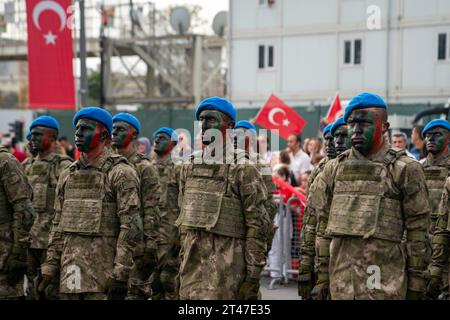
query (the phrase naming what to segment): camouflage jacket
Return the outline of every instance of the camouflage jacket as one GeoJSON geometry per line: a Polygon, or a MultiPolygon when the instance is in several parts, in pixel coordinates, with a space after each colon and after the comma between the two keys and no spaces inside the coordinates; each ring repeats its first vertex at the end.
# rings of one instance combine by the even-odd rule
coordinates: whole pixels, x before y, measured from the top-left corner
{"type": "MultiPolygon", "coordinates": [[[[155,249],[157,245],[158,237],[157,229],[160,223],[161,188],[159,180],[160,180],[157,168],[153,165],[149,159],[142,155],[136,152],[134,152],[127,156],[127,160],[135,167],[140,183],[141,211],[141,217],[143,222],[144,238],[145,247],[155,249]]],[[[143,248],[137,248],[135,254],[136,255],[141,255],[143,248]]]]}
{"type": "Polygon", "coordinates": [[[325,157],[313,171],[308,180],[308,186],[307,199],[303,217],[302,228],[300,236],[301,240],[300,251],[300,256],[299,273],[301,274],[313,272],[314,268],[314,260],[316,255],[315,248],[317,222],[317,215],[314,208],[311,205],[310,195],[316,193],[317,178],[321,175],[326,164],[335,160],[325,157]]]}
{"type": "Polygon", "coordinates": [[[450,151],[436,158],[430,153],[422,164],[425,171],[425,175],[428,189],[429,189],[430,197],[429,199],[431,211],[431,216],[434,221],[437,217],[439,204],[441,199],[444,184],[446,180],[450,173],[450,151]]]}
{"type": "Polygon", "coordinates": [[[450,254],[450,221],[449,217],[450,211],[450,177],[446,180],[441,200],[439,207],[437,221],[432,240],[432,257],[430,267],[430,275],[440,278],[447,267],[450,254]]]}
{"type": "MultiPolygon", "coordinates": [[[[345,237],[345,232],[340,235],[330,235],[328,228],[330,211],[333,205],[338,206],[334,201],[335,188],[338,182],[335,178],[338,172],[344,172],[347,161],[352,161],[356,164],[362,162],[367,163],[367,159],[374,164],[383,165],[387,171],[385,176],[378,183],[386,198],[399,200],[402,222],[396,227],[399,231],[395,235],[396,241],[385,240],[377,234],[383,234],[383,229],[377,233],[365,234],[362,238],[369,242],[373,239],[367,251],[373,252],[372,259],[377,260],[382,256],[376,254],[384,251],[383,256],[390,256],[387,247],[400,245],[401,237],[406,233],[406,238],[401,244],[406,246],[406,252],[405,261],[391,261],[386,258],[382,261],[368,261],[374,264],[383,265],[388,269],[390,263],[392,268],[405,268],[405,270],[399,270],[399,274],[407,274],[407,290],[423,292],[426,284],[425,273],[429,259],[429,241],[427,232],[430,221],[430,210],[428,202],[428,193],[423,172],[420,163],[410,158],[398,149],[390,149],[390,145],[386,142],[382,149],[368,159],[353,148],[343,153],[334,160],[326,164],[322,174],[317,179],[317,187],[311,191],[310,204],[317,214],[317,226],[316,253],[318,257],[318,281],[328,281],[328,271],[332,273],[339,267],[329,263],[330,251],[330,239],[337,237],[345,237]]],[[[353,182],[350,189],[363,190],[367,180],[358,180],[361,174],[357,172],[351,174],[347,172],[347,176],[352,176],[353,182]]],[[[379,230],[380,223],[393,223],[387,215],[383,221],[376,221],[374,230],[379,230]]],[[[347,198],[340,206],[351,206],[354,200],[347,198]]],[[[363,262],[365,256],[355,257],[349,251],[346,257],[351,257],[363,262]]],[[[353,195],[355,199],[365,194],[361,191],[353,195]]],[[[367,206],[361,213],[371,208],[367,206]]],[[[358,239],[359,237],[352,236],[348,238],[358,239]]],[[[363,223],[370,223],[367,221],[359,220],[363,223]]],[[[393,200],[384,205],[389,205],[393,200]]],[[[341,252],[341,257],[345,254],[341,252]]]]}
{"type": "Polygon", "coordinates": [[[161,218],[160,225],[158,229],[158,245],[163,247],[166,245],[179,245],[179,231],[175,223],[180,211],[178,203],[178,183],[179,171],[182,165],[175,165],[172,160],[170,153],[161,157],[157,156],[152,162],[157,169],[160,177],[161,193],[161,218]]]}
{"type": "Polygon", "coordinates": [[[30,242],[29,231],[33,223],[35,214],[31,204],[32,190],[27,180],[17,159],[5,148],[0,145],[0,177],[1,181],[0,190],[0,272],[4,269],[6,261],[13,246],[27,248],[30,242]]]}
{"type": "Polygon", "coordinates": [[[24,170],[33,189],[33,206],[37,215],[33,225],[30,231],[31,237],[31,248],[42,249],[46,249],[51,225],[51,220],[54,214],[54,203],[56,186],[60,175],[72,162],[71,158],[66,156],[62,156],[55,153],[51,153],[42,159],[39,155],[33,158],[26,159],[23,164],[24,170]]]}
{"type": "Polygon", "coordinates": [[[42,266],[42,274],[52,276],[60,274],[60,293],[106,292],[107,279],[112,278],[122,281],[128,281],[129,274],[133,264],[133,255],[136,246],[142,238],[142,222],[140,214],[139,180],[135,171],[124,157],[113,154],[111,148],[105,148],[102,154],[92,163],[83,155],[61,174],[56,190],[55,215],[50,235],[46,261],[42,266]],[[99,202],[100,208],[96,207],[99,202]],[[76,199],[76,203],[71,203],[76,199]]]}
{"type": "MultiPolygon", "coordinates": [[[[227,183],[227,189],[225,192],[234,198],[240,200],[244,226],[245,230],[243,252],[246,264],[245,268],[247,277],[258,279],[263,268],[266,262],[267,238],[267,231],[271,227],[268,225],[269,217],[264,205],[268,198],[267,193],[268,193],[261,175],[256,166],[237,157],[245,157],[245,152],[238,152],[235,154],[226,154],[226,159],[235,159],[235,162],[230,164],[211,164],[211,169],[215,166],[228,166],[227,183]]],[[[180,175],[179,204],[182,209],[185,188],[188,178],[197,167],[208,170],[206,164],[196,164],[196,153],[192,157],[191,163],[184,163],[181,168],[180,175]]],[[[200,207],[209,205],[206,203],[197,202],[196,206],[200,207]]],[[[201,233],[211,233],[206,230],[200,230],[201,233]]],[[[182,213],[179,219],[183,219],[182,213]]]]}

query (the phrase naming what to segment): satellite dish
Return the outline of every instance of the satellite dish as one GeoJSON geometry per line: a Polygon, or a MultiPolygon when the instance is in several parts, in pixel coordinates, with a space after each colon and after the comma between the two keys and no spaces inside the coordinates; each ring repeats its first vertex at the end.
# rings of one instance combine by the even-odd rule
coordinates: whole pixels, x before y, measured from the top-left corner
{"type": "Polygon", "coordinates": [[[179,34],[184,34],[189,29],[190,25],[190,14],[187,8],[185,7],[177,7],[171,10],[170,20],[170,23],[173,29],[179,34]]]}
{"type": "Polygon", "coordinates": [[[226,11],[219,11],[215,16],[213,20],[212,27],[213,30],[215,34],[221,37],[224,35],[225,29],[227,26],[228,12],[226,11]]]}

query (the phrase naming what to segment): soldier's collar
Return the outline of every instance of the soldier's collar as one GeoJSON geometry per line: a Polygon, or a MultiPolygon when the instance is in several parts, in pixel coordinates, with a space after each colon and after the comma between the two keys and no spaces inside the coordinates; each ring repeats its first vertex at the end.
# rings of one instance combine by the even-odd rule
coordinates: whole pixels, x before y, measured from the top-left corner
{"type": "Polygon", "coordinates": [[[35,158],[36,160],[43,161],[51,161],[56,157],[56,153],[54,152],[50,152],[49,154],[44,157],[42,157],[38,154],[35,158]]]}
{"type": "Polygon", "coordinates": [[[383,145],[378,152],[375,153],[367,157],[365,156],[353,147],[351,149],[351,155],[356,158],[359,159],[364,159],[376,162],[383,162],[386,154],[389,149],[390,149],[391,145],[385,140],[384,144],[383,145]]]}
{"type": "Polygon", "coordinates": [[[98,169],[101,169],[103,165],[108,157],[110,153],[106,149],[100,154],[101,155],[92,162],[90,162],[84,154],[81,155],[78,161],[81,168],[86,168],[90,167],[98,169]]]}
{"type": "Polygon", "coordinates": [[[427,164],[432,165],[430,166],[437,165],[444,165],[448,163],[450,159],[450,150],[445,153],[437,157],[433,157],[433,156],[430,152],[427,156],[427,164]]]}

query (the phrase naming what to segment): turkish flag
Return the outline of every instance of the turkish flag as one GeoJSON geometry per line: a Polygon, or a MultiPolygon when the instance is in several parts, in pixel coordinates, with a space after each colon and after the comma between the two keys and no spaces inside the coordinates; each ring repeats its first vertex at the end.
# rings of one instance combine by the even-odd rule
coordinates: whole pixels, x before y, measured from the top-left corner
{"type": "Polygon", "coordinates": [[[287,140],[290,135],[294,134],[301,134],[302,131],[307,122],[289,106],[276,96],[272,94],[258,114],[254,122],[267,129],[272,130],[278,129],[278,135],[287,140]]]}
{"type": "Polygon", "coordinates": [[[26,6],[27,10],[28,52],[29,94],[29,108],[62,109],[75,110],[75,93],[73,67],[73,50],[71,29],[68,26],[72,16],[67,13],[71,11],[72,0],[54,0],[50,1],[32,0],[26,0],[26,6]]]}
{"type": "Polygon", "coordinates": [[[330,107],[327,114],[325,118],[326,124],[329,124],[335,121],[339,118],[343,116],[343,108],[342,108],[339,96],[339,94],[336,94],[336,95],[331,106],[330,107]]]}

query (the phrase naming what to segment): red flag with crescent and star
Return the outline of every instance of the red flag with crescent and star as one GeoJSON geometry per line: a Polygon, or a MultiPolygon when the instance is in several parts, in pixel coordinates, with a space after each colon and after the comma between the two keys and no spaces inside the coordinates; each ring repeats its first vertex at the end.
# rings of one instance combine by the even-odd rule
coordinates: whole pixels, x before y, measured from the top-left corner
{"type": "Polygon", "coordinates": [[[72,0],[54,0],[50,1],[34,0],[26,0],[26,6],[27,10],[28,52],[29,96],[29,108],[59,109],[75,110],[75,93],[73,67],[73,54],[72,35],[70,26],[72,7],[72,0]]]}
{"type": "Polygon", "coordinates": [[[339,118],[343,116],[344,111],[341,105],[339,94],[337,93],[329,109],[325,118],[326,123],[327,125],[334,122],[335,121],[339,118]]]}
{"type": "Polygon", "coordinates": [[[300,134],[307,123],[303,118],[283,101],[274,95],[272,94],[267,101],[256,117],[254,122],[263,127],[270,130],[278,130],[278,135],[287,140],[290,135],[295,134],[300,134]]]}

